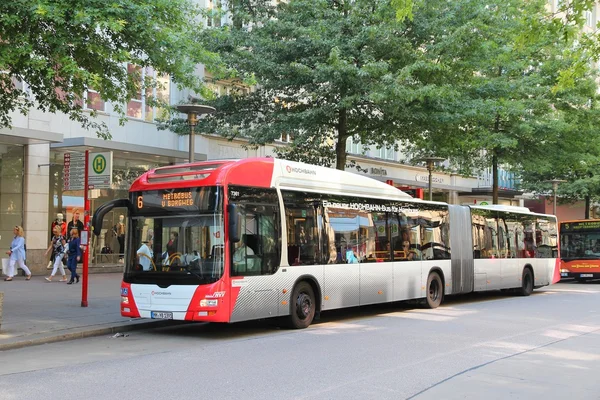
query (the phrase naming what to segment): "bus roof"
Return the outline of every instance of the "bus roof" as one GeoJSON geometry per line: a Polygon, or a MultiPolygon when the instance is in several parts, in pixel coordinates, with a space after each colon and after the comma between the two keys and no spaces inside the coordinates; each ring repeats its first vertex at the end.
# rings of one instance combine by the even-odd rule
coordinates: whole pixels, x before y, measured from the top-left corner
{"type": "Polygon", "coordinates": [[[494,204],[492,205],[469,205],[469,207],[473,209],[492,210],[506,212],[510,212],[534,215],[547,216],[550,214],[543,214],[532,212],[529,208],[525,207],[508,205],[494,204]]]}
{"type": "Polygon", "coordinates": [[[130,191],[140,191],[203,186],[232,185],[279,188],[286,190],[329,193],[334,194],[351,194],[369,197],[386,197],[398,199],[413,199],[410,195],[390,185],[356,173],[291,161],[272,158],[250,158],[241,160],[217,160],[198,162],[161,167],[149,171],[140,176],[132,185],[130,191]]]}

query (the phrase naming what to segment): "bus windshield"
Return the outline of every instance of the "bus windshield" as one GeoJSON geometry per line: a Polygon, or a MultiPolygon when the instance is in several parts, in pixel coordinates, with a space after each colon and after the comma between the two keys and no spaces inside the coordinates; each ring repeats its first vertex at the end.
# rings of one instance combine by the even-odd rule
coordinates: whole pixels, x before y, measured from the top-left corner
{"type": "Polygon", "coordinates": [[[205,284],[217,281],[223,275],[223,218],[221,213],[157,216],[136,216],[132,218],[130,249],[134,251],[126,268],[124,279],[131,283],[154,283],[159,285],[182,284],[205,284]]]}
{"type": "Polygon", "coordinates": [[[562,233],[560,238],[561,244],[561,257],[564,261],[581,260],[600,259],[600,230],[595,231],[572,233],[562,233]]]}

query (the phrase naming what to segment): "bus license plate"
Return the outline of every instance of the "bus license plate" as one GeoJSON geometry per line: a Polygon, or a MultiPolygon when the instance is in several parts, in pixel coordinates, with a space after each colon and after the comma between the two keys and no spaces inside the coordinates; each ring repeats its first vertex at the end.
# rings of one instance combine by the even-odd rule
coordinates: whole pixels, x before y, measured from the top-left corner
{"type": "Polygon", "coordinates": [[[154,319],[173,319],[173,313],[171,312],[151,312],[151,318],[154,319]]]}
{"type": "Polygon", "coordinates": [[[583,278],[592,278],[593,276],[593,274],[580,274],[580,277],[583,278]]]}

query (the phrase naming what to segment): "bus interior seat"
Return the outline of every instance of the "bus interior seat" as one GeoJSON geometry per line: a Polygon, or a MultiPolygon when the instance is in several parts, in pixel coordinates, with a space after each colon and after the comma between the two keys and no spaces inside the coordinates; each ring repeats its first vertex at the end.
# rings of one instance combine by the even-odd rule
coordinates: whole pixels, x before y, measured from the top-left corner
{"type": "Polygon", "coordinates": [[[292,245],[288,246],[288,265],[292,266],[293,265],[298,265],[299,261],[300,253],[300,247],[296,245],[292,245]]]}

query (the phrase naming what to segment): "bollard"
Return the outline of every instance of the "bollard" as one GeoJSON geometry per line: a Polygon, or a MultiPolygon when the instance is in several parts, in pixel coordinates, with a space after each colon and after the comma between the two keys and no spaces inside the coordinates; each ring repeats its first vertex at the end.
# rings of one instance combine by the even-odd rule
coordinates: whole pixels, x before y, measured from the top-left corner
{"type": "Polygon", "coordinates": [[[0,292],[0,329],[1,331],[2,317],[3,309],[3,305],[4,293],[2,292],[0,292]]]}

